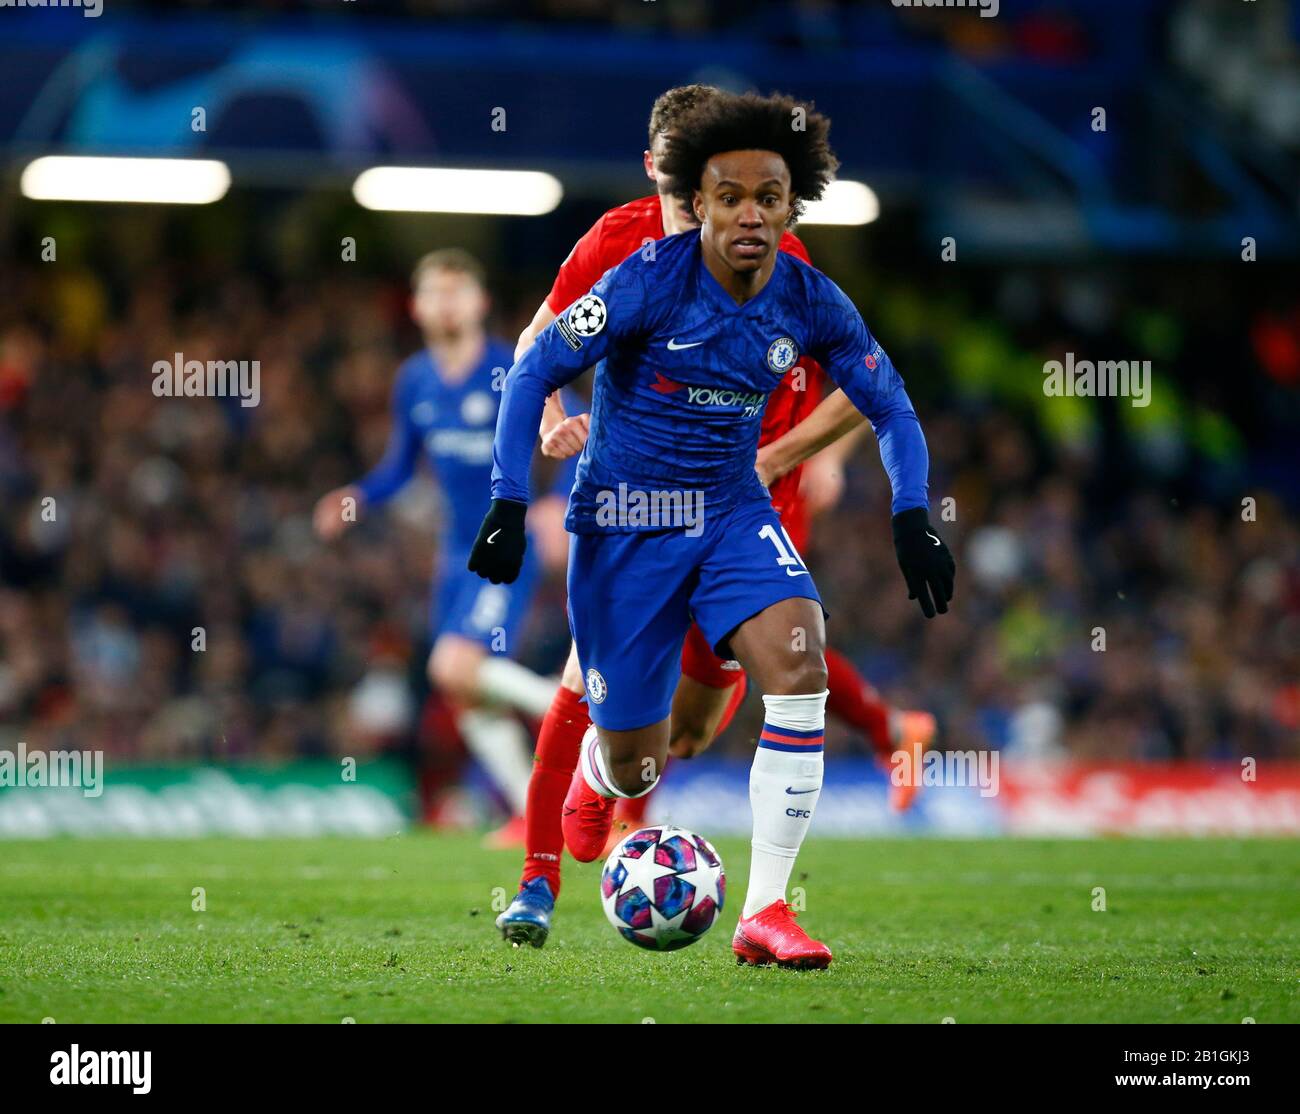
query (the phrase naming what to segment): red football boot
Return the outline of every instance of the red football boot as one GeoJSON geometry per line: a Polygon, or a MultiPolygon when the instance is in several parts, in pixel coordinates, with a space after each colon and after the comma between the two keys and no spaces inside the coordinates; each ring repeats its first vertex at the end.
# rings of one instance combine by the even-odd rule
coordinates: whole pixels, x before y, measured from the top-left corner
{"type": "Polygon", "coordinates": [[[804,969],[825,969],[832,962],[832,953],[826,945],[809,937],[795,922],[796,914],[784,899],[775,901],[748,918],[741,917],[733,938],[732,947],[738,963],[753,965],[777,964],[782,967],[804,969]]]}
{"type": "Polygon", "coordinates": [[[483,843],[484,848],[491,850],[506,850],[523,849],[526,845],[526,831],[525,818],[521,816],[514,816],[499,827],[489,832],[484,836],[483,843]]]}
{"type": "Polygon", "coordinates": [[[602,857],[607,857],[628,834],[645,826],[647,809],[653,793],[634,798],[627,798],[618,800],[610,833],[602,857]]]}
{"type": "MultiPolygon", "coordinates": [[[[563,806],[561,823],[565,843],[573,857],[580,862],[592,862],[601,856],[609,840],[614,819],[617,798],[601,796],[592,790],[583,777],[581,752],[578,767],[574,772],[563,806]]],[[[592,746],[595,729],[593,724],[583,740],[583,747],[592,746]]]]}

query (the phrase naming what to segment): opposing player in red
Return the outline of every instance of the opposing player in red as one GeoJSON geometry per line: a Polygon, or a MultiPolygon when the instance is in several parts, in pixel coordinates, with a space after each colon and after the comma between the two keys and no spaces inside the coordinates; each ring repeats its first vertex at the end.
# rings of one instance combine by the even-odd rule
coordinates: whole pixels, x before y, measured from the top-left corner
{"type": "MultiPolygon", "coordinates": [[[[571,652],[559,688],[539,732],[526,809],[526,856],[519,894],[495,922],[507,941],[543,946],[560,884],[560,855],[565,844],[578,861],[592,861],[605,851],[615,819],[611,799],[603,817],[578,816],[567,799],[582,739],[590,724],[584,703],[583,680],[576,656],[571,652]]],[[[864,418],[838,389],[823,397],[827,377],[816,363],[805,358],[771,395],[762,421],[757,468],[796,550],[805,549],[813,515],[838,501],[843,463],[865,427],[864,418]]],[[[581,238],[562,265],[551,290],[518,341],[516,360],[552,321],[612,267],[666,236],[698,227],[695,219],[656,169],[675,122],[717,91],[710,86],[690,85],[668,90],[655,101],[649,121],[650,147],[643,154],[645,172],[659,192],[607,211],[581,238]]],[[[699,754],[727,727],[746,694],[746,677],[737,662],[718,659],[697,627],[692,626],[682,650],[682,675],[672,704],[670,755],[685,759],[699,754]]],[[[929,713],[891,709],[845,656],[827,647],[828,711],[863,733],[883,760],[902,747],[918,758],[935,736],[935,720],[929,713]]],[[[581,451],[589,429],[589,414],[566,415],[556,395],[549,399],[541,430],[543,454],[562,460],[581,451]]],[[[619,818],[629,824],[640,823],[648,798],[624,799],[619,818]]],[[[812,265],[805,246],[787,230],[778,248],[812,265]]],[[[891,785],[891,803],[897,810],[910,807],[916,787],[891,785]]]]}

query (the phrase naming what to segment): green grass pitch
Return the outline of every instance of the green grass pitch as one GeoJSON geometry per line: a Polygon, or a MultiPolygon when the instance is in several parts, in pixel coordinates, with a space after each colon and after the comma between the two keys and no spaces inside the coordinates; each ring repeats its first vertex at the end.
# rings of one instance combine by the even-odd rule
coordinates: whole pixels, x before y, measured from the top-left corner
{"type": "Polygon", "coordinates": [[[1300,1022],[1300,841],[1247,840],[1069,841],[810,840],[792,883],[805,892],[804,925],[832,946],[836,960],[826,973],[738,968],[728,949],[748,866],[744,841],[720,841],[730,888],[720,924],[696,946],[667,955],[642,952],[618,938],[603,917],[596,892],[600,866],[566,863],[566,881],[550,941],[543,950],[509,948],[493,929],[494,901],[515,888],[518,854],[482,851],[476,838],[415,833],[384,840],[11,841],[0,858],[0,1022],[343,1022],[704,1022],[1170,1022],[1300,1022]],[[194,911],[194,888],[203,887],[206,911],[194,911]]]}

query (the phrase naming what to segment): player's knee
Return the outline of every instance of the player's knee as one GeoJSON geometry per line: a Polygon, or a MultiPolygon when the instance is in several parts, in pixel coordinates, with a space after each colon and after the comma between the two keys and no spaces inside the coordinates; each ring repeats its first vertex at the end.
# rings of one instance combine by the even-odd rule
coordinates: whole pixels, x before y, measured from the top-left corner
{"type": "Polygon", "coordinates": [[[790,695],[820,693],[827,690],[828,676],[824,655],[819,652],[810,652],[793,656],[778,672],[774,680],[775,687],[769,688],[768,695],[790,695]]]}
{"type": "Polygon", "coordinates": [[[818,693],[825,692],[828,687],[828,672],[823,652],[819,652],[814,655],[810,653],[798,672],[795,692],[806,693],[818,693]]]}
{"type": "Polygon", "coordinates": [[[427,672],[431,685],[449,699],[461,704],[472,705],[478,701],[477,661],[446,647],[435,647],[427,663],[427,672]]]}

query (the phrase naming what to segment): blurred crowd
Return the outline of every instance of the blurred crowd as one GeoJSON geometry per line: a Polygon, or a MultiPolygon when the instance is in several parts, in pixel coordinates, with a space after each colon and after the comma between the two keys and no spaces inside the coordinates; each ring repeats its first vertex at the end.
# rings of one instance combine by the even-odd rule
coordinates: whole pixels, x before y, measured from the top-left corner
{"type": "Polygon", "coordinates": [[[1290,149],[1300,148],[1300,3],[1295,0],[1274,0],[1248,12],[1208,0],[1191,0],[1179,7],[1171,23],[1170,54],[1182,70],[1203,84],[1237,129],[1254,129],[1263,140],[1290,149]]]}
{"type": "MultiPolygon", "coordinates": [[[[847,470],[845,496],[817,521],[809,560],[831,613],[830,636],[897,705],[933,709],[948,746],[999,746],[1010,753],[1138,759],[1300,755],[1300,437],[1300,297],[1229,289],[1165,264],[1129,289],[1111,272],[1072,268],[970,270],[959,285],[940,275],[843,273],[832,260],[825,265],[854,296],[907,379],[930,441],[932,517],[959,559],[955,612],[927,624],[906,595],[889,540],[887,485],[870,438],[847,470]],[[1153,360],[1152,402],[1045,396],[1042,364],[1070,352],[1088,358],[1153,360]]],[[[317,275],[281,282],[232,268],[216,276],[157,261],[117,284],[82,266],[13,266],[0,286],[0,745],[99,747],[144,761],[404,752],[454,774],[458,759],[448,718],[423,678],[427,594],[440,521],[438,488],[426,478],[335,546],[317,542],[309,526],[313,500],[376,460],[388,430],[388,392],[397,361],[414,346],[403,275],[317,275]],[[151,367],[172,357],[260,360],[260,405],[245,409],[234,399],[156,397],[151,367]]],[[[553,576],[540,590],[521,658],[539,670],[558,671],[567,647],[563,581],[553,576]]],[[[498,309],[497,331],[513,338],[542,296],[539,288],[498,309]]],[[[721,748],[748,749],[758,705],[753,697],[721,748]]],[[[866,749],[834,723],[828,737],[833,754],[866,749]]]]}
{"type": "Polygon", "coordinates": [[[866,672],[897,700],[938,711],[950,746],[994,745],[1018,754],[1106,759],[1300,755],[1300,345],[1300,295],[1222,283],[1222,266],[996,269],[958,291],[882,283],[857,295],[918,399],[930,447],[932,509],[957,539],[959,607],[948,623],[919,624],[891,581],[893,553],[887,534],[862,527],[861,514],[886,514],[888,489],[878,469],[859,467],[848,499],[820,524],[817,567],[832,610],[840,600],[847,613],[836,637],[847,638],[866,672]],[[1151,404],[1135,408],[1130,400],[1048,396],[1043,389],[1046,361],[1150,358],[1151,404]]]}

